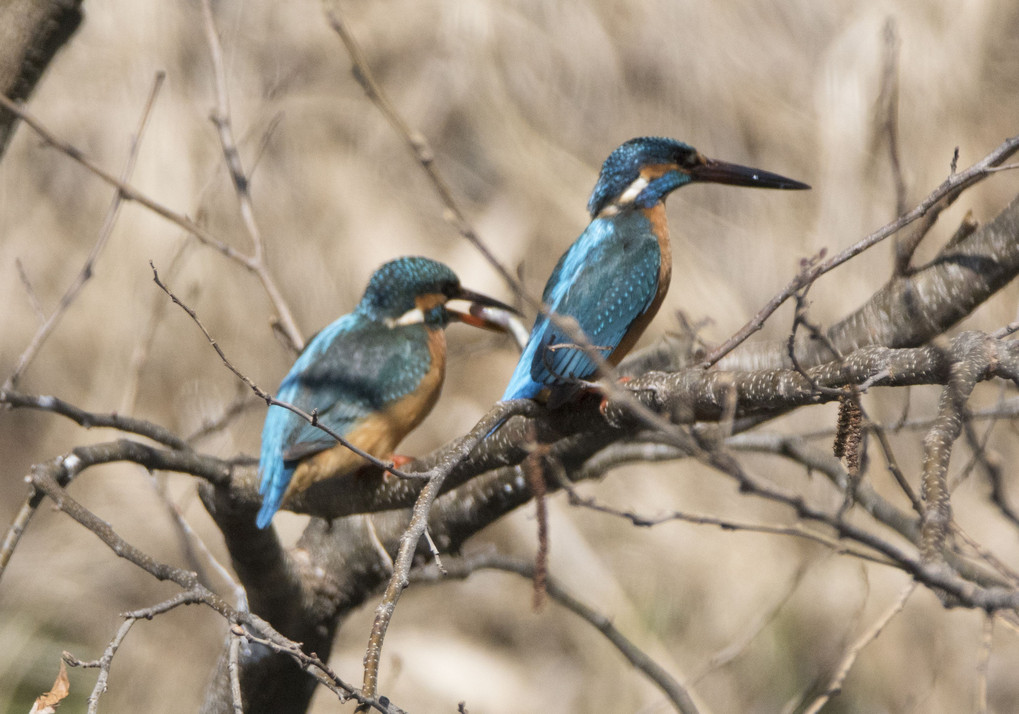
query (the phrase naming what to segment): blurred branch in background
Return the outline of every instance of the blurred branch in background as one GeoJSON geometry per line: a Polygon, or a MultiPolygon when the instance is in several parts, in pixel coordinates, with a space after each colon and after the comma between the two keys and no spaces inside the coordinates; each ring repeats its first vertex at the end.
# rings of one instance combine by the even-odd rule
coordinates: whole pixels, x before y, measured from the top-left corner
{"type": "MultiPolygon", "coordinates": [[[[162,678],[141,653],[145,636],[159,638],[162,623],[179,623],[183,604],[200,604],[223,624],[214,635],[222,644],[200,707],[204,713],[334,711],[337,701],[380,712],[431,711],[433,701],[472,710],[473,683],[494,691],[499,676],[527,666],[528,686],[511,685],[508,709],[477,704],[493,711],[549,711],[549,702],[567,702],[561,689],[576,681],[579,693],[559,709],[604,711],[669,706],[679,712],[778,709],[819,711],[837,697],[851,710],[900,709],[910,692],[902,676],[874,676],[888,659],[940,673],[942,663],[891,648],[897,627],[910,648],[926,633],[947,631],[953,615],[942,608],[986,614],[956,668],[946,712],[971,688],[982,710],[997,698],[1008,701],[1018,652],[1014,446],[1000,433],[1016,428],[1019,345],[1011,317],[990,301],[1019,273],[1019,196],[1009,203],[1006,161],[1019,149],[1019,138],[1008,139],[970,167],[944,178],[918,180],[908,146],[902,99],[909,95],[909,24],[879,22],[877,120],[890,164],[895,219],[862,239],[837,233],[837,222],[820,218],[833,245],[851,245],[839,251],[797,244],[797,255],[813,255],[796,269],[779,263],[763,290],[739,294],[752,318],[728,340],[683,333],[639,352],[619,366],[628,381],[552,411],[527,401],[498,404],[480,419],[446,415],[434,444],[447,443],[396,472],[383,460],[354,479],[326,481],[293,499],[290,510],[312,516],[299,533],[285,519],[278,529],[255,528],[254,515],[260,506],[244,405],[254,403],[231,382],[222,394],[209,388],[225,371],[206,343],[189,351],[194,324],[158,342],[160,308],[143,309],[144,330],[130,330],[125,344],[116,343],[114,321],[79,288],[92,276],[101,246],[117,239],[111,219],[57,309],[44,308],[60,280],[41,280],[17,255],[22,292],[28,292],[28,310],[54,323],[6,342],[29,345],[19,362],[5,354],[4,421],[32,434],[68,422],[59,441],[27,438],[7,470],[20,469],[28,489],[0,548],[0,606],[25,587],[22,565],[31,559],[33,539],[60,538],[42,564],[57,573],[55,560],[85,528],[142,580],[127,585],[111,572],[108,591],[124,597],[94,633],[62,648],[102,655],[91,663],[66,654],[68,663],[100,670],[87,704],[180,711],[180,702],[142,703],[127,681],[143,680],[154,689],[162,678]],[[581,618],[599,639],[568,642],[568,625],[557,611],[512,618],[527,610],[527,592],[495,587],[475,574],[489,568],[537,578],[542,565],[511,537],[478,556],[470,550],[533,497],[524,464],[539,465],[549,497],[566,490],[566,499],[550,499],[550,598],[581,618]],[[47,357],[75,351],[80,343],[60,340],[74,325],[56,318],[74,314],[97,342],[128,356],[117,386],[127,413],[112,412],[113,392],[69,391],[47,357]],[[150,516],[137,529],[128,517],[149,505],[129,496],[85,506],[104,483],[119,497],[142,471],[191,475],[211,520],[177,507],[163,480],[156,499],[165,527],[150,516]],[[450,623],[480,643],[471,658],[501,655],[500,667],[464,677],[441,644],[451,599],[473,605],[453,608],[450,623]],[[939,218],[993,174],[996,218],[978,224],[968,210],[946,238],[934,238],[939,218]],[[191,356],[214,376],[189,392],[174,363],[191,356]],[[848,562],[866,586],[847,588],[860,597],[848,609],[833,571],[848,562]],[[569,519],[590,520],[607,538],[585,552],[569,519]],[[407,585],[435,583],[427,617],[417,616],[407,585]],[[390,652],[404,661],[405,671],[427,663],[439,667],[422,680],[394,672],[390,652]],[[661,463],[663,476],[649,498],[641,498],[641,472],[661,463]],[[403,639],[423,619],[430,644],[422,656],[403,639]],[[618,653],[647,680],[635,694],[619,671],[618,653]],[[907,212],[906,186],[941,184],[907,212]],[[792,570],[781,576],[778,596],[760,596],[771,571],[792,570]],[[368,652],[364,604],[378,603],[368,652]],[[896,255],[878,256],[868,249],[893,236],[896,255]],[[87,439],[82,429],[114,429],[112,440],[87,439]],[[608,652],[609,669],[588,667],[585,658],[608,652]],[[742,344],[759,329],[785,339],[742,344]],[[901,391],[915,388],[905,408],[887,406],[901,391]],[[607,596],[614,581],[633,607],[607,596]],[[626,483],[614,494],[611,473],[626,471],[626,483]],[[174,583],[172,594],[144,587],[163,581],[174,583]],[[125,464],[132,479],[104,479],[125,464]],[[743,632],[711,621],[755,623],[743,632]],[[208,400],[209,411],[198,419],[189,411],[208,400]],[[719,494],[715,502],[697,500],[702,490],[719,494]],[[732,608],[744,594],[751,604],[738,613],[732,608]],[[691,558],[704,551],[702,568],[691,569],[691,558]],[[788,324],[780,306],[795,300],[788,324]],[[49,501],[60,511],[55,517],[39,507],[49,501]],[[834,297],[835,313],[816,304],[834,297]],[[237,580],[218,563],[224,554],[237,580]],[[824,404],[840,404],[841,421],[824,404]],[[532,626],[538,632],[529,640],[520,633],[532,626]]],[[[282,295],[326,295],[314,278],[331,239],[342,244],[349,264],[369,253],[366,224],[351,218],[320,244],[296,227],[303,219],[273,203],[294,195],[311,204],[277,155],[296,150],[262,141],[256,156],[270,155],[260,194],[238,150],[231,105],[253,112],[242,91],[230,102],[230,86],[242,87],[250,7],[187,10],[184,34],[210,56],[214,132],[195,157],[217,144],[232,192],[209,203],[238,205],[237,215],[193,218],[167,207],[183,199],[129,182],[148,108],[118,179],[104,169],[102,146],[65,128],[42,107],[30,114],[16,101],[0,100],[47,144],[116,190],[111,215],[125,199],[188,233],[258,278],[262,294],[244,293],[240,300],[221,299],[242,272],[202,273],[198,252],[176,246],[172,264],[176,293],[165,293],[187,310],[236,376],[264,400],[269,395],[253,385],[264,382],[265,329],[243,342],[238,336],[264,309],[276,313],[280,329],[296,349],[303,341],[298,326],[306,306],[292,310],[282,295]],[[217,27],[246,28],[223,45],[217,27]],[[266,250],[278,246],[281,260],[271,263],[266,250]]],[[[427,215],[437,193],[445,217],[526,304],[538,304],[510,268],[514,249],[496,205],[480,204],[484,192],[505,198],[530,191],[543,200],[567,191],[568,151],[546,147],[504,153],[526,156],[523,165],[549,163],[555,182],[489,187],[485,174],[512,176],[515,163],[486,164],[505,156],[499,144],[464,151],[463,132],[478,130],[467,112],[447,130],[401,93],[432,92],[414,73],[405,85],[394,80],[400,69],[442,55],[425,46],[407,66],[381,44],[384,32],[404,32],[403,23],[371,24],[379,39],[355,41],[354,26],[373,22],[372,12],[342,20],[334,3],[300,40],[322,49],[305,69],[337,54],[329,30],[338,33],[354,65],[355,88],[324,82],[326,102],[354,102],[362,89],[396,132],[382,139],[357,133],[328,145],[323,134],[363,131],[365,113],[344,108],[354,130],[339,121],[334,103],[326,132],[311,139],[328,164],[353,164],[354,183],[371,187],[356,198],[325,179],[313,187],[342,209],[359,204],[376,221],[387,251],[403,250],[396,235],[402,203],[427,215]],[[401,171],[391,187],[383,163],[408,162],[424,171],[424,185],[401,171]]],[[[655,76],[656,55],[616,77],[605,64],[590,86],[622,88],[655,76]]],[[[448,18],[452,38],[485,34],[463,29],[512,10],[487,3],[448,18]]],[[[593,157],[640,126],[571,137],[576,145],[591,142],[593,157]]],[[[182,627],[205,658],[187,682],[192,690],[210,667],[213,644],[182,627]]],[[[855,178],[835,187],[826,199],[864,210],[851,189],[855,178]]],[[[470,403],[480,411],[492,403],[454,383],[457,410],[470,403]]],[[[459,55],[438,74],[460,77],[476,67],[459,55]]],[[[294,115],[315,92],[295,69],[301,102],[288,97],[294,115]]],[[[700,247],[676,263],[696,283],[700,247]]],[[[103,253],[112,273],[126,270],[114,259],[132,253],[134,244],[103,253]]],[[[589,35],[618,41],[612,22],[586,25],[589,35]]],[[[552,17],[519,17],[532,40],[552,17]]],[[[521,72],[486,84],[511,94],[521,72]]],[[[541,227],[523,252],[548,253],[541,227]]],[[[604,106],[647,121],[648,107],[604,106]]],[[[160,645],[159,662],[193,659],[160,645]]],[[[71,679],[70,702],[86,703],[80,680],[71,679]]],[[[104,603],[76,598],[74,608],[91,613],[104,603]]],[[[666,74],[643,89],[663,98],[666,74]]],[[[330,219],[317,207],[300,210],[318,224],[330,219]]],[[[56,233],[40,235],[47,250],[60,251],[56,233]]],[[[772,132],[744,139],[750,146],[773,142],[772,132]]],[[[564,81],[582,87],[581,62],[564,81]]],[[[469,107],[496,100],[471,91],[469,107]]],[[[627,49],[600,50],[624,63],[627,49]]],[[[267,105],[287,80],[264,90],[267,105]]],[[[50,153],[17,145],[20,157],[50,153]]],[[[60,572],[65,583],[93,574],[60,572]]],[[[287,61],[271,57],[281,76],[287,61]]],[[[535,530],[525,519],[517,536],[535,530]]]]}
{"type": "Polygon", "coordinates": [[[500,274],[510,288],[523,300],[530,299],[516,278],[502,264],[484,243],[465,217],[447,183],[434,165],[435,159],[434,152],[423,134],[411,128],[391,102],[377,81],[358,43],[342,18],[339,8],[339,3],[334,0],[326,0],[324,4],[327,18],[331,27],[341,39],[351,59],[353,75],[368,97],[378,108],[415,157],[427,176],[444,207],[444,216],[465,240],[472,244],[500,274]]]}
{"type": "MultiPolygon", "coordinates": [[[[0,4],[0,45],[5,49],[0,54],[0,94],[16,101],[24,100],[28,98],[56,53],[74,34],[82,20],[81,0],[13,0],[0,4]]],[[[0,157],[2,157],[15,128],[17,116],[9,111],[0,110],[0,157]]]]}
{"type": "Polygon", "coordinates": [[[251,239],[252,253],[247,264],[258,277],[278,312],[281,329],[295,351],[299,352],[304,347],[304,340],[291,312],[265,262],[264,241],[255,216],[255,212],[249,188],[249,179],[245,172],[233,133],[222,51],[209,0],[202,0],[202,10],[205,30],[215,77],[216,107],[210,118],[215,126],[238,200],[242,221],[251,239]]]}
{"type": "MultiPolygon", "coordinates": [[[[28,365],[75,299],[80,291],[92,276],[96,263],[112,232],[122,203],[122,194],[117,190],[112,200],[99,232],[98,238],[76,279],[68,288],[62,297],[58,306],[44,321],[28,346],[21,355],[13,372],[7,379],[3,389],[12,389],[16,387],[21,374],[28,365]]],[[[125,183],[129,181],[136,161],[142,138],[155,102],[165,78],[165,73],[157,73],[149,98],[145,105],[138,127],[132,138],[128,159],[119,179],[125,183]]]]}

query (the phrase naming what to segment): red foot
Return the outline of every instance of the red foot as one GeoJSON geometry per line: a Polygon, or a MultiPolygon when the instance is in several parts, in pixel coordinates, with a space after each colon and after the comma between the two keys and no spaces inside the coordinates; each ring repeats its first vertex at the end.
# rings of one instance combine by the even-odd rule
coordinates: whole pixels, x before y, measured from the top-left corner
{"type": "MultiPolygon", "coordinates": [[[[599,405],[599,413],[604,417],[605,417],[608,404],[608,396],[603,394],[601,401],[599,405]]],[[[619,377],[618,384],[625,384],[633,380],[633,378],[629,376],[619,377]]]]}
{"type": "MultiPolygon", "coordinates": [[[[415,460],[414,457],[396,454],[393,454],[390,458],[393,464],[393,468],[401,470],[405,466],[415,460]]],[[[396,476],[388,470],[383,473],[383,478],[387,480],[396,476]]]]}
{"type": "Polygon", "coordinates": [[[402,469],[402,467],[414,461],[414,457],[403,455],[393,454],[390,460],[393,462],[393,466],[398,469],[402,469]]]}

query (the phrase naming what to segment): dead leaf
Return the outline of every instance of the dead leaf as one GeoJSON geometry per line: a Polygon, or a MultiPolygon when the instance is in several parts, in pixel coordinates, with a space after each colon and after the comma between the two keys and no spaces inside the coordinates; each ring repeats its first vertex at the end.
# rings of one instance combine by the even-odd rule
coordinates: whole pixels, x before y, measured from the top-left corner
{"type": "Polygon", "coordinates": [[[31,711],[30,714],[54,714],[58,705],[69,693],[69,683],[65,664],[62,659],[60,665],[60,670],[51,690],[37,698],[31,711]]]}

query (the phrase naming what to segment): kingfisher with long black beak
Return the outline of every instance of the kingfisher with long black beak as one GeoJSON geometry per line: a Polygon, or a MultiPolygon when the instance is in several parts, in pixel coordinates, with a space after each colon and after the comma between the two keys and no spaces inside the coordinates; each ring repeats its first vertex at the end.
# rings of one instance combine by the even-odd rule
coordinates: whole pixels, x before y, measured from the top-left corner
{"type": "Polygon", "coordinates": [[[615,366],[633,346],[662,304],[670,284],[672,264],[665,207],[666,197],[677,188],[700,181],[747,187],[801,190],[810,186],[773,173],[707,158],[689,145],[669,138],[647,137],[629,140],[611,153],[603,165],[587,206],[592,221],[557,263],[543,290],[542,301],[547,311],[539,314],[502,400],[528,398],[559,405],[581,391],[584,382],[597,374],[600,359],[615,366]]]}
{"type": "MultiPolygon", "coordinates": [[[[315,415],[321,423],[364,452],[381,459],[389,459],[399,442],[425,418],[437,401],[444,378],[446,355],[445,327],[453,321],[506,331],[505,315],[517,312],[497,300],[464,289],[455,273],[446,265],[423,257],[403,257],[387,263],[374,272],[356,309],[327,326],[311,339],[281,383],[276,398],[315,415]]],[[[282,406],[270,405],[263,428],[259,469],[262,504],[255,523],[264,530],[289,496],[325,478],[348,476],[368,464],[366,460],[305,419],[282,406]]]]}

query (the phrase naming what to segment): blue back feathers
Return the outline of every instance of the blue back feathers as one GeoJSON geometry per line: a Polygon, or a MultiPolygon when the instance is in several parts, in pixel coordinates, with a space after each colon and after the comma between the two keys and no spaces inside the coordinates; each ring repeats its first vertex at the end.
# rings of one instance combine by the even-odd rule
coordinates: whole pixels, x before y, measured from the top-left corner
{"type": "MultiPolygon", "coordinates": [[[[603,358],[609,357],[638,318],[651,308],[659,289],[661,251],[654,227],[643,209],[651,208],[691,178],[682,170],[703,160],[694,148],[668,138],[644,137],[627,141],[612,152],[605,161],[588,203],[592,222],[558,262],[544,289],[542,300],[549,310],[564,318],[571,318],[603,358]],[[665,170],[649,171],[647,185],[616,213],[600,216],[605,209],[617,203],[642,175],[642,170],[648,167],[669,167],[665,170]]],[[[583,350],[555,346],[577,343],[573,336],[539,313],[528,342],[502,399],[535,398],[551,387],[550,405],[562,402],[578,390],[575,380],[588,378],[596,372],[596,362],[583,350]]]]}
{"type": "MultiPolygon", "coordinates": [[[[547,283],[542,298],[550,311],[574,323],[574,329],[580,329],[604,360],[612,353],[634,321],[649,308],[657,292],[661,257],[658,241],[646,216],[640,211],[628,211],[609,218],[596,218],[559,261],[547,283]]],[[[540,313],[502,399],[535,398],[546,388],[553,387],[550,404],[561,403],[579,389],[571,383],[596,373],[596,363],[583,349],[555,346],[576,344],[575,336],[540,313]]]]}

